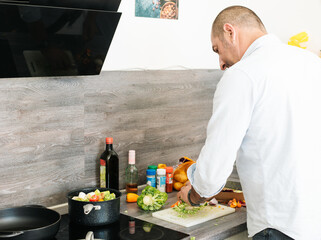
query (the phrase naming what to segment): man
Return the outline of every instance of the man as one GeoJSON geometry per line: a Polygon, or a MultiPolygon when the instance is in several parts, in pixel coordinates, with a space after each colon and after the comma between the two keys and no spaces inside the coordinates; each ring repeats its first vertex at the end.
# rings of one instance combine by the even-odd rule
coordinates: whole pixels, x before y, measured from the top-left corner
{"type": "Polygon", "coordinates": [[[213,102],[213,112],[207,128],[207,138],[196,163],[187,170],[190,184],[182,188],[178,194],[178,198],[192,205],[197,205],[215,196],[224,186],[232,170],[235,159],[238,172],[247,205],[247,221],[249,236],[255,239],[321,239],[321,207],[315,202],[321,199],[320,183],[321,179],[321,60],[311,52],[281,43],[276,37],[267,33],[263,24],[257,15],[249,9],[241,6],[232,6],[219,13],[212,26],[211,38],[213,51],[219,54],[220,68],[226,70],[217,87],[213,102]]]}

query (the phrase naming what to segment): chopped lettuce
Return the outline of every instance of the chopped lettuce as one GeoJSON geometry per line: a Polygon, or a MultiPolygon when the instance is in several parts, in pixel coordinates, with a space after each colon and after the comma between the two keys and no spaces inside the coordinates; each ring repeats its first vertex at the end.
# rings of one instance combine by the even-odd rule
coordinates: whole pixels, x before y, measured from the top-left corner
{"type": "Polygon", "coordinates": [[[99,189],[97,189],[93,192],[90,192],[86,194],[87,193],[81,192],[77,195],[79,196],[75,196],[71,198],[74,200],[88,202],[109,201],[107,200],[111,200],[116,198],[116,197],[115,193],[110,193],[110,191],[108,191],[100,192],[99,189]]]}

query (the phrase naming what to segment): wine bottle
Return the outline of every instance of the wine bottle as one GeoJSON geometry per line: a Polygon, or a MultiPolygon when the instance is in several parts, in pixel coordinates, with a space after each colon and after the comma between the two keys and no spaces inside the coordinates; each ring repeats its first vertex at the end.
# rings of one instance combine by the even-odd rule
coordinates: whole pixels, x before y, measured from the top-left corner
{"type": "Polygon", "coordinates": [[[109,188],[118,190],[119,188],[119,159],[118,155],[113,149],[113,138],[107,136],[106,141],[106,150],[101,154],[100,159],[100,187],[103,188],[109,188]]]}
{"type": "Polygon", "coordinates": [[[129,193],[137,193],[138,189],[138,171],[135,165],[135,150],[130,150],[128,156],[128,165],[126,169],[126,192],[129,193]]]}

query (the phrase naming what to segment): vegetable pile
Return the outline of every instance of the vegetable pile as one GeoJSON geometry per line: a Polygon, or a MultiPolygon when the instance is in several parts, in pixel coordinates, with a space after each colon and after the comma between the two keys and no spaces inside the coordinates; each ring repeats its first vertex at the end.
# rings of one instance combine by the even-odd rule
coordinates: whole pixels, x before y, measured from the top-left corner
{"type": "Polygon", "coordinates": [[[146,211],[153,211],[158,210],[164,205],[167,200],[168,196],[167,193],[159,191],[159,190],[155,188],[150,186],[146,186],[143,190],[141,194],[137,199],[137,205],[142,209],[146,211]]]}
{"type": "Polygon", "coordinates": [[[246,206],[245,201],[239,200],[238,202],[234,197],[234,199],[229,201],[228,204],[231,208],[239,208],[243,206],[245,207],[246,206]]]}
{"type": "Polygon", "coordinates": [[[80,192],[78,196],[74,196],[72,199],[74,200],[88,202],[95,202],[106,201],[111,200],[116,198],[115,194],[114,193],[110,193],[110,191],[107,191],[101,192],[97,189],[96,188],[95,192],[91,192],[87,194],[83,193],[85,192],[80,192]]]}
{"type": "Polygon", "coordinates": [[[178,216],[184,218],[195,214],[209,204],[206,202],[204,202],[206,203],[197,207],[193,207],[188,205],[188,204],[184,202],[179,202],[179,201],[172,205],[172,209],[178,213],[178,216]]]}

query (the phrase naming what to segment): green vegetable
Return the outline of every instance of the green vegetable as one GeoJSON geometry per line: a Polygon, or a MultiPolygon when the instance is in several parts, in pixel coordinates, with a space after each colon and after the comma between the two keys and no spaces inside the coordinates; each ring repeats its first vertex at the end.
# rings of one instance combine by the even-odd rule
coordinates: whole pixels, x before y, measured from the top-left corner
{"type": "Polygon", "coordinates": [[[146,186],[143,190],[141,194],[138,198],[137,201],[137,205],[142,209],[146,211],[153,211],[158,210],[164,205],[167,200],[168,196],[167,193],[163,192],[161,192],[157,189],[153,187],[149,186],[146,186]]]}
{"type": "Polygon", "coordinates": [[[71,199],[78,201],[89,202],[89,199],[87,198],[80,198],[76,196],[71,199]]]}
{"type": "Polygon", "coordinates": [[[174,210],[178,213],[178,216],[184,218],[190,216],[188,215],[193,215],[200,211],[202,209],[206,206],[207,206],[207,203],[198,207],[194,207],[190,206],[186,203],[184,202],[182,202],[172,208],[174,210]]]}
{"type": "Polygon", "coordinates": [[[115,193],[110,193],[110,191],[101,192],[104,194],[104,201],[106,201],[111,200],[116,198],[115,193]]]}
{"type": "Polygon", "coordinates": [[[96,189],[95,192],[91,192],[87,194],[83,193],[85,192],[80,192],[78,196],[75,196],[71,198],[74,200],[87,202],[91,201],[92,202],[102,201],[106,201],[111,200],[116,198],[116,197],[115,193],[110,193],[110,191],[108,191],[100,192],[99,189],[96,189]]]}

